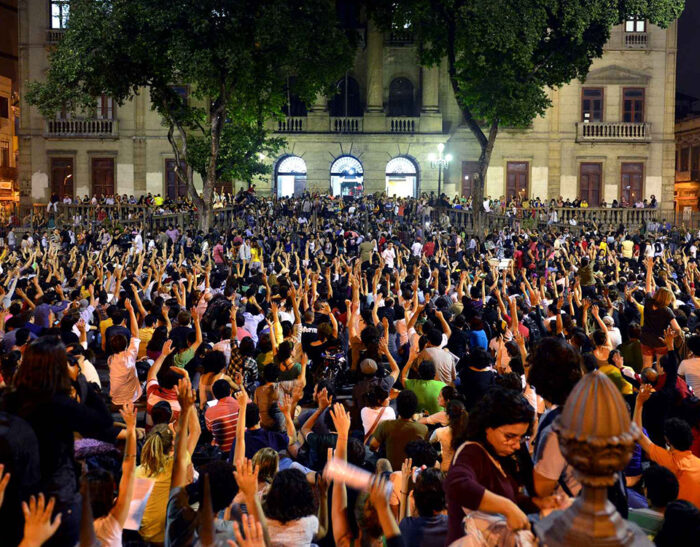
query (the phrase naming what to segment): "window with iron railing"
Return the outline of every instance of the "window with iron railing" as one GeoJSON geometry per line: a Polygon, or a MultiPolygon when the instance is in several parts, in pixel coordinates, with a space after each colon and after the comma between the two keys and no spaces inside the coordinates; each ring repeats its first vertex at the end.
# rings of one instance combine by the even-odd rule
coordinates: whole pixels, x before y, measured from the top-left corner
{"type": "Polygon", "coordinates": [[[630,33],[642,33],[646,32],[646,20],[635,16],[629,16],[625,23],[625,32],[630,33]]]}

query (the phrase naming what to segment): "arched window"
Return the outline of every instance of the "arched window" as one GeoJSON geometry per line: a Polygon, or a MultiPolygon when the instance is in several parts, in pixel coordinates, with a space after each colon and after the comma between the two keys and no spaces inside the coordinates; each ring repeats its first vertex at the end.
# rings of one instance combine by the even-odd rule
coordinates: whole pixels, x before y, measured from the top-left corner
{"type": "Polygon", "coordinates": [[[389,116],[415,116],[415,110],[414,87],[409,79],[401,77],[393,80],[390,85],[389,92],[389,116]]]}
{"type": "Polygon", "coordinates": [[[336,87],[337,93],[329,100],[329,112],[332,117],[359,117],[363,115],[363,106],[361,102],[359,84],[353,77],[347,76],[337,82],[336,87]]]}
{"type": "Polygon", "coordinates": [[[285,104],[282,109],[284,114],[288,116],[307,116],[307,109],[306,105],[298,96],[295,89],[296,85],[296,77],[292,76],[287,79],[287,83],[285,86],[285,91],[286,99],[285,104]]]}
{"type": "Polygon", "coordinates": [[[288,155],[279,161],[276,168],[276,186],[277,196],[281,198],[283,197],[300,196],[306,190],[307,174],[307,168],[303,159],[298,156],[288,155]]]}
{"type": "Polygon", "coordinates": [[[417,167],[413,160],[404,156],[400,156],[392,159],[387,163],[386,170],[386,193],[388,197],[417,197],[418,189],[417,167]]]}
{"type": "Polygon", "coordinates": [[[330,173],[331,179],[331,191],[332,195],[346,197],[346,196],[357,197],[361,196],[364,190],[363,184],[364,180],[362,164],[358,159],[352,156],[341,156],[333,162],[330,173]]]}

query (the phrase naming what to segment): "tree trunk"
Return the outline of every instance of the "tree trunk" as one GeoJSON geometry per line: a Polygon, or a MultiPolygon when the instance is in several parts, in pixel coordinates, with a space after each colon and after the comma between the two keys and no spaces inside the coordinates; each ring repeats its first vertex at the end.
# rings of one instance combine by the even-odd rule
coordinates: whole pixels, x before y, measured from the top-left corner
{"type": "Polygon", "coordinates": [[[487,173],[493,148],[499,128],[497,119],[491,124],[486,145],[482,147],[481,153],[479,159],[479,173],[478,180],[473,184],[472,193],[473,228],[475,233],[480,235],[484,233],[484,229],[488,227],[483,205],[487,173]]]}
{"type": "Polygon", "coordinates": [[[203,182],[199,220],[199,229],[207,233],[211,227],[213,207],[213,192],[216,184],[217,164],[222,130],[224,110],[225,110],[220,101],[216,101],[213,106],[211,114],[211,145],[209,161],[206,178],[203,182]]]}

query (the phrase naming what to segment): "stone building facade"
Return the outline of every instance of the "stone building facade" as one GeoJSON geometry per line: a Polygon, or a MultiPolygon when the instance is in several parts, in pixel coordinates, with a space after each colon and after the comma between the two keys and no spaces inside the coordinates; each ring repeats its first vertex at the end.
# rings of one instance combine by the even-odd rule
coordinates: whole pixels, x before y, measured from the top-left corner
{"type": "Polygon", "coordinates": [[[700,210],[700,116],[695,116],[678,121],[675,126],[676,138],[676,170],[674,203],[676,211],[681,212],[696,211],[700,210]]]}
{"type": "MultiPolygon", "coordinates": [[[[338,83],[335,97],[319,97],[308,108],[291,97],[284,119],[269,121],[269,127],[288,142],[278,156],[267,158],[273,173],[256,179],[258,193],[284,195],[305,190],[350,194],[362,191],[406,195],[437,192],[439,182],[446,195],[468,194],[479,151],[475,140],[462,121],[444,66],[420,67],[409,28],[382,33],[370,23],[357,23],[361,40],[352,69],[338,83]],[[443,171],[431,159],[441,142],[452,160],[443,171]]],[[[672,207],[674,176],[674,105],[676,54],[676,24],[665,30],[643,21],[630,21],[613,29],[603,57],[595,61],[585,82],[576,81],[550,93],[552,105],[544,117],[535,119],[528,130],[500,130],[487,176],[485,195],[495,196],[517,194],[540,198],[585,196],[591,204],[656,196],[663,206],[672,207]]],[[[106,97],[98,98],[94,112],[80,118],[65,116],[46,121],[34,108],[22,108],[21,129],[20,181],[24,193],[36,201],[46,200],[52,191],[79,195],[97,193],[139,194],[145,192],[175,195],[182,190],[175,184],[173,155],[158,116],[150,108],[147,92],[118,108],[106,97]]],[[[20,82],[40,79],[47,67],[47,49],[61,36],[63,0],[21,0],[19,4],[20,82]]]]}

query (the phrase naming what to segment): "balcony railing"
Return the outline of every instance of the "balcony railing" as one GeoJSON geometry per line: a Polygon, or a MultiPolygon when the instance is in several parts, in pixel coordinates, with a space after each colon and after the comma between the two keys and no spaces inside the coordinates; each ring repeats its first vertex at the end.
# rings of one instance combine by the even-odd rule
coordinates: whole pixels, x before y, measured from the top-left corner
{"type": "Polygon", "coordinates": [[[420,118],[415,117],[387,117],[387,130],[392,133],[399,133],[410,134],[414,133],[418,130],[420,118]]]}
{"type": "Polygon", "coordinates": [[[46,38],[46,42],[49,44],[55,44],[59,42],[62,38],[64,34],[65,29],[47,29],[46,38]]]}
{"type": "Polygon", "coordinates": [[[389,33],[385,41],[387,45],[393,46],[397,46],[410,45],[414,43],[414,37],[412,29],[405,29],[392,29],[389,33]]]}
{"type": "Polygon", "coordinates": [[[305,117],[298,116],[296,117],[288,117],[278,122],[278,127],[277,131],[281,133],[299,133],[305,130],[306,121],[305,117]]]}
{"type": "Polygon", "coordinates": [[[118,123],[116,120],[104,119],[52,119],[46,121],[46,137],[79,138],[118,138],[118,123]]]}
{"type": "Polygon", "coordinates": [[[648,46],[648,34],[645,32],[638,33],[625,33],[624,38],[624,44],[626,48],[637,49],[646,49],[648,46]]]}
{"type": "Polygon", "coordinates": [[[330,131],[336,133],[361,133],[363,130],[363,117],[330,117],[330,131]]]}
{"type": "Polygon", "coordinates": [[[577,142],[649,142],[651,138],[651,124],[643,122],[639,123],[615,122],[577,122],[577,142]]]}

